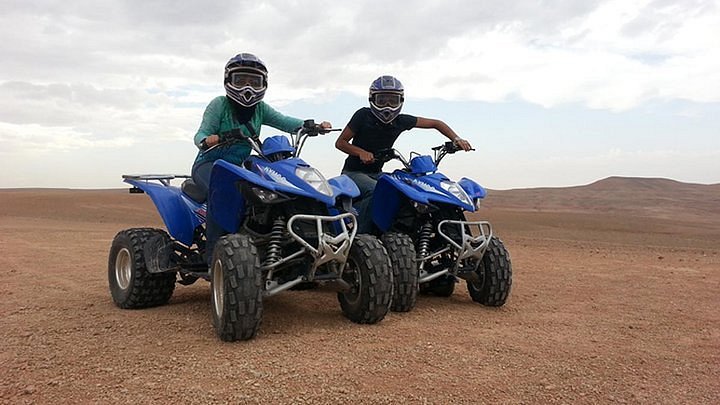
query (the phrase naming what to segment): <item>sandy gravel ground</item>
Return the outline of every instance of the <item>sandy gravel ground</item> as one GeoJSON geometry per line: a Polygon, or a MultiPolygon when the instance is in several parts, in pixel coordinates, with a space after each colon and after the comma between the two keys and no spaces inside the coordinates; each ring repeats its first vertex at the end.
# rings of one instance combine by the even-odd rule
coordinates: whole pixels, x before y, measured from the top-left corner
{"type": "Polygon", "coordinates": [[[562,204],[550,211],[520,204],[492,205],[481,213],[492,222],[511,253],[514,275],[512,294],[506,306],[495,310],[472,303],[462,283],[451,298],[421,297],[413,313],[391,314],[378,325],[356,325],[343,318],[335,294],[327,289],[287,292],[267,299],[261,333],[251,342],[223,343],[216,338],[211,323],[208,283],[201,281],[190,287],[179,286],[168,306],[136,311],[118,309],[112,304],[107,285],[107,254],[112,238],[122,228],[162,225],[148,198],[120,191],[0,190],[0,376],[0,404],[153,403],[573,403],[720,404],[720,217],[684,216],[682,206],[670,217],[643,217],[636,212],[584,209],[562,210],[562,204]]]}

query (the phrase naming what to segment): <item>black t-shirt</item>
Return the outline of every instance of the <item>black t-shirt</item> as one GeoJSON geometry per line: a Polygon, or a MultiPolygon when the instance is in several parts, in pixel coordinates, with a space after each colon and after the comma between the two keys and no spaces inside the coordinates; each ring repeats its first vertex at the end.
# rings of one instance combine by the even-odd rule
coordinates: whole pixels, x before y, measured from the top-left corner
{"type": "MultiPolygon", "coordinates": [[[[372,153],[392,147],[395,141],[402,132],[414,128],[417,123],[417,117],[406,114],[401,114],[388,124],[383,123],[375,117],[369,107],[364,107],[355,112],[355,113],[347,125],[353,132],[354,136],[351,142],[354,145],[372,153]]],[[[381,171],[383,163],[379,162],[375,162],[370,164],[364,164],[357,156],[349,155],[346,160],[342,171],[353,171],[369,173],[377,173],[381,171]]]]}

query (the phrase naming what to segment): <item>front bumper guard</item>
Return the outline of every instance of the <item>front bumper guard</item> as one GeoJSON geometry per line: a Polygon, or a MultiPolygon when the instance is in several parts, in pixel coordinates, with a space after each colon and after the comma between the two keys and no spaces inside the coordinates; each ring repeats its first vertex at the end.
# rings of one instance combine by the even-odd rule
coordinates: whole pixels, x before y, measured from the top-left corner
{"type": "Polygon", "coordinates": [[[417,259],[421,263],[420,272],[420,283],[425,283],[447,274],[457,275],[458,270],[462,261],[469,258],[474,258],[479,261],[483,257],[492,237],[492,227],[490,223],[486,221],[470,221],[444,220],[439,222],[437,228],[438,234],[446,240],[450,245],[438,251],[417,259]],[[458,257],[451,269],[445,269],[441,271],[430,273],[424,270],[423,263],[453,249],[458,257]],[[460,243],[448,234],[451,226],[460,231],[455,234],[459,235],[460,243]],[[473,237],[472,230],[477,228],[477,235],[473,237]]]}
{"type": "Polygon", "coordinates": [[[492,227],[488,221],[469,221],[443,220],[438,225],[438,233],[450,243],[454,247],[458,254],[458,262],[471,257],[480,260],[483,256],[489,244],[492,234],[492,227]],[[459,229],[461,244],[457,242],[442,229],[450,225],[454,225],[459,229]],[[479,231],[475,237],[471,233],[474,227],[479,231]]]}

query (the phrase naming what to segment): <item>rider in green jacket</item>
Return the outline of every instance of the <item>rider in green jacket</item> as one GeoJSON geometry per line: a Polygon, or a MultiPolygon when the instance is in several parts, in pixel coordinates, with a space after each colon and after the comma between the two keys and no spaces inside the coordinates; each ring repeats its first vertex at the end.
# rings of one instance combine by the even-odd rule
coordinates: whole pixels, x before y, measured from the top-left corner
{"type": "MultiPolygon", "coordinates": [[[[207,195],[213,163],[219,158],[239,166],[249,155],[251,150],[248,142],[231,142],[224,144],[222,134],[239,130],[244,137],[258,138],[262,125],[267,125],[288,133],[298,130],[304,124],[302,119],[283,115],[262,101],[267,87],[267,69],[264,63],[253,54],[241,53],[228,60],[224,72],[224,85],[227,96],[219,96],[212,100],[205,110],[200,127],[194,138],[195,145],[200,149],[193,165],[191,175],[195,184],[207,195]]],[[[222,229],[212,218],[212,213],[208,211],[206,219],[206,238],[207,242],[206,259],[210,262],[214,245],[222,233],[222,229]]],[[[324,121],[319,125],[323,128],[331,128],[331,123],[324,121]]]]}

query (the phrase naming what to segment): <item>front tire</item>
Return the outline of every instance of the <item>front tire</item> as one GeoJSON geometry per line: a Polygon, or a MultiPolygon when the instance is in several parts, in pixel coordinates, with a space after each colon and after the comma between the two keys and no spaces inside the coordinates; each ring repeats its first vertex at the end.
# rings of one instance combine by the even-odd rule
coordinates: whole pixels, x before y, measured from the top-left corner
{"type": "Polygon", "coordinates": [[[480,281],[467,281],[468,292],[473,300],[483,305],[497,307],[504,305],[510,293],[512,282],[512,271],[510,257],[502,241],[496,237],[492,237],[488,247],[481,261],[477,262],[476,272],[480,281]]]}
{"type": "Polygon", "coordinates": [[[391,232],[383,235],[382,240],[391,263],[393,275],[393,294],[391,310],[395,312],[407,312],[413,309],[416,304],[419,285],[419,272],[416,260],[416,253],[412,239],[407,234],[391,232]]]}
{"type": "Polygon", "coordinates": [[[392,274],[385,249],[376,237],[364,234],[356,237],[351,247],[349,256],[342,277],[352,287],[349,291],[338,292],[338,298],[343,314],[353,322],[361,324],[373,324],[383,320],[390,308],[393,284],[392,274]]]}
{"type": "Polygon", "coordinates": [[[240,234],[232,234],[220,238],[215,246],[210,273],[211,277],[211,306],[214,327],[219,338],[224,341],[248,340],[255,337],[261,325],[263,309],[262,300],[262,280],[259,261],[256,248],[248,236],[240,234]]]}
{"type": "Polygon", "coordinates": [[[138,309],[158,306],[166,304],[172,296],[175,286],[176,272],[160,273],[150,273],[147,268],[144,251],[147,241],[156,237],[167,238],[167,234],[162,230],[149,228],[135,228],[119,232],[113,240],[110,251],[108,263],[108,275],[109,287],[113,301],[118,307],[125,309],[138,309]]]}

